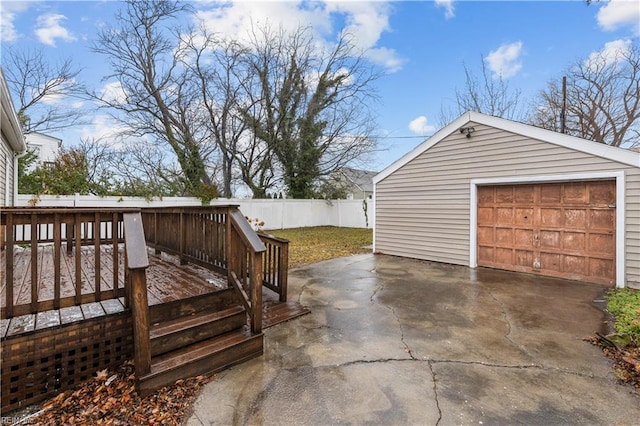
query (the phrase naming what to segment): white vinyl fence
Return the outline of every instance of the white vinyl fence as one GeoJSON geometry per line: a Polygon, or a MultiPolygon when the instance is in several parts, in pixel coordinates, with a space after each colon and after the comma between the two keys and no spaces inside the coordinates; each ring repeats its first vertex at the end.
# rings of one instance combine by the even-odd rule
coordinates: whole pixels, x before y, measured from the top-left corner
{"type": "MultiPolygon", "coordinates": [[[[365,228],[373,228],[373,200],[309,200],[287,199],[217,199],[212,201],[210,205],[224,205],[229,204],[238,205],[244,216],[264,222],[263,230],[281,229],[316,226],[327,226],[365,228]]],[[[188,197],[166,197],[149,200],[139,197],[123,197],[73,196],[58,196],[42,195],[36,199],[31,195],[19,194],[15,206],[28,206],[33,205],[47,207],[85,207],[104,208],[197,206],[201,205],[200,199],[188,197]]]]}

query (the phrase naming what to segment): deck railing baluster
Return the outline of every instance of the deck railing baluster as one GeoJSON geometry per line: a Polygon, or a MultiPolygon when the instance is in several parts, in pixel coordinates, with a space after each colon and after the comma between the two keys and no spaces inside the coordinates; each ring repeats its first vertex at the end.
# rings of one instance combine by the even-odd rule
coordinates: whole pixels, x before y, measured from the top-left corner
{"type": "Polygon", "coordinates": [[[94,298],[97,303],[101,300],[101,278],[100,274],[101,270],[101,253],[100,244],[102,235],[101,230],[101,217],[100,212],[95,212],[94,221],[93,233],[94,241],[94,269],[95,273],[94,282],[94,298]]]}
{"type": "Polygon", "coordinates": [[[81,236],[82,224],[82,220],[79,214],[77,212],[74,216],[75,240],[75,251],[74,255],[75,263],[75,304],[79,306],[82,302],[82,281],[81,258],[82,252],[81,254],[82,241],[81,236]]]}
{"type": "Polygon", "coordinates": [[[6,231],[6,275],[5,292],[6,298],[5,305],[6,317],[11,318],[13,315],[13,307],[14,303],[13,299],[14,279],[14,258],[13,254],[14,250],[15,235],[14,224],[14,218],[13,214],[9,213],[6,216],[5,233],[6,231]]]}
{"type": "Polygon", "coordinates": [[[54,227],[53,231],[54,237],[54,265],[53,263],[54,271],[54,294],[53,305],[54,309],[60,309],[61,281],[61,265],[60,267],[61,258],[60,254],[61,248],[61,225],[60,214],[56,213],[54,216],[54,227]]]}
{"type": "Polygon", "coordinates": [[[119,260],[118,256],[119,228],[119,216],[117,212],[112,213],[112,220],[111,224],[112,228],[112,243],[113,285],[113,289],[112,298],[116,298],[118,293],[119,283],[119,260]]]}
{"type": "MultiPolygon", "coordinates": [[[[30,263],[31,271],[31,313],[36,313],[38,306],[38,241],[37,217],[35,213],[32,213],[30,217],[31,256],[31,265],[30,263]]],[[[23,235],[24,233],[24,225],[23,227],[23,235]]]]}

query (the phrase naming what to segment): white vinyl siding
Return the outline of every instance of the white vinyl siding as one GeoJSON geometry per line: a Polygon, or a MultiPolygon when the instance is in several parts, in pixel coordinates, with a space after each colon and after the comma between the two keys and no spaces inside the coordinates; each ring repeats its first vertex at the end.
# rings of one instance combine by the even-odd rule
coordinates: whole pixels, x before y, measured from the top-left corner
{"type": "Polygon", "coordinates": [[[626,191],[625,219],[626,223],[626,282],[640,287],[640,168],[505,131],[497,128],[471,122],[469,126],[476,127],[471,139],[455,131],[378,182],[376,186],[376,214],[375,249],[380,253],[465,265],[469,265],[470,223],[470,179],[499,178],[623,171],[625,175],[626,191]]]}
{"type": "Polygon", "coordinates": [[[6,142],[3,137],[2,143],[0,145],[0,207],[5,206],[13,206],[13,194],[14,190],[13,183],[13,152],[6,142]]]}

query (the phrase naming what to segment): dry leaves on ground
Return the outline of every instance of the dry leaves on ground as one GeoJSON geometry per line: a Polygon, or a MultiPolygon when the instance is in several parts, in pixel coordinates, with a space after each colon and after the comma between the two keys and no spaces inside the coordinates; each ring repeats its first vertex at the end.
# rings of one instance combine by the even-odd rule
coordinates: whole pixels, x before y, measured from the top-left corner
{"type": "Polygon", "coordinates": [[[177,381],[174,385],[163,388],[144,398],[140,397],[134,388],[136,382],[133,362],[126,362],[116,372],[99,371],[94,378],[83,383],[75,389],[64,392],[46,402],[37,417],[32,417],[22,424],[57,425],[61,424],[76,425],[149,425],[153,424],[180,425],[188,414],[192,404],[202,386],[209,381],[210,377],[200,376],[177,381]]]}
{"type": "Polygon", "coordinates": [[[614,362],[613,369],[615,377],[621,382],[629,385],[640,392],[640,347],[629,345],[624,348],[620,348],[613,346],[599,337],[594,337],[587,338],[586,340],[595,345],[600,347],[605,355],[614,362]]]}

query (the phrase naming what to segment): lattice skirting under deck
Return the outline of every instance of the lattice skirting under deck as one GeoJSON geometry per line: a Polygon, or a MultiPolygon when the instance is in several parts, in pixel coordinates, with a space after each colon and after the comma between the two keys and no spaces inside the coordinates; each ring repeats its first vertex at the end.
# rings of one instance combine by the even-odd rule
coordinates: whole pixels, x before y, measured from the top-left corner
{"type": "Polygon", "coordinates": [[[74,386],[91,377],[98,371],[107,368],[114,368],[133,356],[133,344],[132,321],[130,311],[32,332],[28,334],[8,337],[1,341],[1,404],[3,413],[40,402],[74,386]]]}

